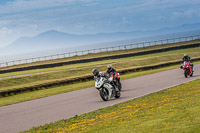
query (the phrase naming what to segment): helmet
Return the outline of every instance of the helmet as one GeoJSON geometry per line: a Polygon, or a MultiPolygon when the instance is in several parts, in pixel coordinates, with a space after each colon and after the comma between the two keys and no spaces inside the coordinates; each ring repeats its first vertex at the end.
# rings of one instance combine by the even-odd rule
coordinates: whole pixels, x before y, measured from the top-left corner
{"type": "Polygon", "coordinates": [[[113,68],[111,64],[110,63],[107,67],[109,71],[110,70],[113,68]]]}
{"type": "Polygon", "coordinates": [[[187,52],[186,54],[185,52],[184,57],[188,56],[187,52]]]}
{"type": "Polygon", "coordinates": [[[93,75],[96,76],[99,74],[99,70],[96,68],[92,70],[93,75]]]}

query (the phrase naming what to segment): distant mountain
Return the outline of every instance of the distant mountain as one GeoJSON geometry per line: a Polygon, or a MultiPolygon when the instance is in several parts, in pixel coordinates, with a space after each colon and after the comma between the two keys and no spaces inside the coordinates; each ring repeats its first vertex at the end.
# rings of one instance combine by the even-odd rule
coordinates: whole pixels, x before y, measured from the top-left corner
{"type": "Polygon", "coordinates": [[[95,44],[103,44],[103,42],[107,46],[109,45],[108,42],[115,42],[123,40],[129,40],[139,38],[162,35],[167,34],[174,34],[179,32],[186,33],[189,31],[197,30],[196,31],[200,30],[200,23],[195,23],[197,24],[187,24],[181,25],[177,27],[169,27],[158,30],[144,31],[123,32],[109,33],[88,34],[84,35],[77,35],[60,32],[53,30],[45,32],[42,33],[34,37],[22,37],[18,39],[14,42],[8,46],[0,49],[0,54],[2,55],[6,55],[23,53],[27,53],[39,51],[46,51],[50,50],[67,48],[76,47],[92,46],[92,43],[95,47],[95,44]]]}

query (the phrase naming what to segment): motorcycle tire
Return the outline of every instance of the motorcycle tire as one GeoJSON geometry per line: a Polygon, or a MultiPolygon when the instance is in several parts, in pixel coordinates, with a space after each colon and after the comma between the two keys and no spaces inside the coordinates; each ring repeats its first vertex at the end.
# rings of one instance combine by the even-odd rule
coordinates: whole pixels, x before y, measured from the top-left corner
{"type": "Polygon", "coordinates": [[[115,98],[120,98],[121,94],[120,91],[116,91],[115,94],[115,98]]]}
{"type": "Polygon", "coordinates": [[[186,79],[188,76],[188,71],[189,73],[188,69],[184,69],[184,75],[186,79]]]}
{"type": "Polygon", "coordinates": [[[120,81],[117,81],[117,86],[120,92],[122,89],[122,85],[120,81]]]}
{"type": "Polygon", "coordinates": [[[119,89],[121,92],[122,89],[122,85],[120,81],[119,83],[119,89]]]}
{"type": "Polygon", "coordinates": [[[191,78],[193,75],[193,70],[190,75],[191,78]]]}
{"type": "Polygon", "coordinates": [[[102,88],[99,93],[100,93],[101,98],[105,101],[108,101],[109,97],[109,93],[107,89],[103,88],[102,88]]]}

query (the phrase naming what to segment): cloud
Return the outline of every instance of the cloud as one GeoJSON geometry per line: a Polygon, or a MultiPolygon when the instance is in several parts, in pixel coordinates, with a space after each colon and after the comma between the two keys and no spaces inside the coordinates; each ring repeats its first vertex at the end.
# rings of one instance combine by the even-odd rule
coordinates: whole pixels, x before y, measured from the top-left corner
{"type": "Polygon", "coordinates": [[[12,32],[13,31],[7,28],[8,27],[4,27],[0,29],[0,37],[3,38],[7,35],[11,34],[12,32]]]}
{"type": "Polygon", "coordinates": [[[0,47],[4,46],[11,42],[12,41],[8,41],[12,39],[7,37],[10,37],[12,35],[13,31],[12,30],[7,28],[8,27],[4,27],[0,29],[0,47]]]}
{"type": "Polygon", "coordinates": [[[31,27],[32,30],[37,30],[38,29],[38,25],[36,24],[32,24],[31,27]]]}
{"type": "Polygon", "coordinates": [[[187,18],[197,17],[198,18],[199,17],[200,19],[200,8],[189,8],[189,9],[182,11],[177,12],[179,11],[175,12],[173,12],[174,19],[175,18],[185,18],[189,19],[187,18]]]}
{"type": "Polygon", "coordinates": [[[17,0],[15,1],[6,3],[5,5],[0,6],[0,14],[7,13],[12,13],[28,11],[33,10],[37,10],[47,8],[51,8],[55,7],[64,6],[75,3],[80,2],[89,2],[92,0],[17,0]]]}

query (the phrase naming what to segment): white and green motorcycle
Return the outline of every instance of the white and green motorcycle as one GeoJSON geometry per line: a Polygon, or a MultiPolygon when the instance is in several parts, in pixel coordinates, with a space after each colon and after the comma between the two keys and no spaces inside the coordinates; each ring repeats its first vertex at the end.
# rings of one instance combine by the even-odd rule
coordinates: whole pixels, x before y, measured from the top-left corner
{"type": "Polygon", "coordinates": [[[110,99],[114,97],[117,98],[119,98],[121,94],[120,95],[120,90],[114,86],[110,84],[111,83],[109,82],[113,80],[109,78],[110,79],[106,79],[105,77],[100,77],[99,79],[98,77],[95,81],[95,86],[99,91],[101,97],[104,101],[108,101],[110,99]]]}

